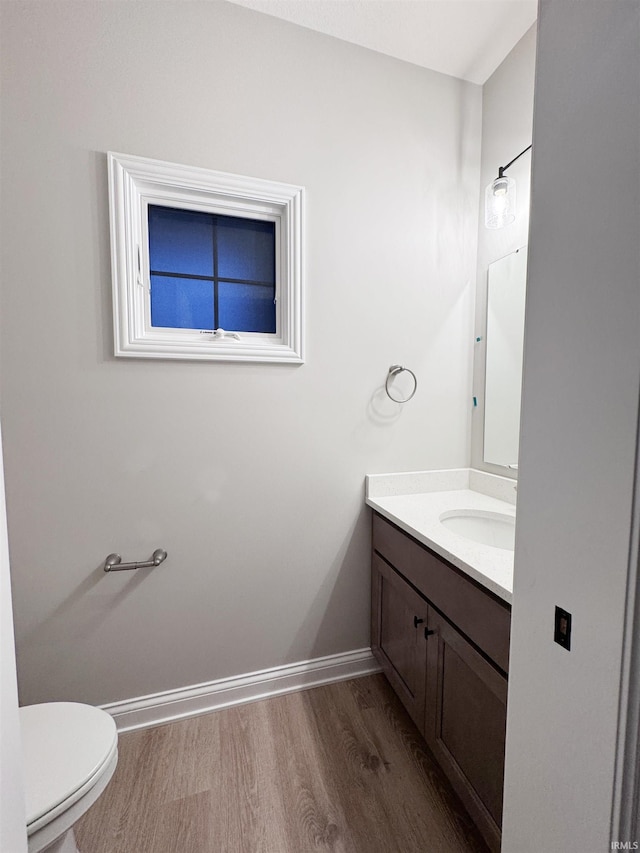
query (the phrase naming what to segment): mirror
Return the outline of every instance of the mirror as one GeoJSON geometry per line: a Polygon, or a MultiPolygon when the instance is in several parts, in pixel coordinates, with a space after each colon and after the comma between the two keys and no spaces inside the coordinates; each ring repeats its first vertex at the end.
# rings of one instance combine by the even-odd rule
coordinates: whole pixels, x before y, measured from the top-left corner
{"type": "Polygon", "coordinates": [[[524,318],[527,260],[527,248],[525,246],[489,265],[488,272],[484,439],[484,462],[509,467],[517,467],[518,457],[524,328],[524,318]]]}

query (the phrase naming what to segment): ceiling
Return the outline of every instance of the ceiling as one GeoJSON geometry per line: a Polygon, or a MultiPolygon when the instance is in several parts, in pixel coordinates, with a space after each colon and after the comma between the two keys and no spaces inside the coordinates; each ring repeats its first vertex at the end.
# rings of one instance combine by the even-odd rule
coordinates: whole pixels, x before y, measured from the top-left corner
{"type": "Polygon", "coordinates": [[[238,4],[426,68],[480,84],[484,83],[537,18],[537,0],[228,0],[238,4]]]}

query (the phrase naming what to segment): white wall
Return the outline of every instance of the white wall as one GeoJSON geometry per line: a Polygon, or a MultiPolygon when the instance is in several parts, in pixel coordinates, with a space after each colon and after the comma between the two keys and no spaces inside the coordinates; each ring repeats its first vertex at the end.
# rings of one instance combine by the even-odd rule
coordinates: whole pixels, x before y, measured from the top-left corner
{"type": "Polygon", "coordinates": [[[499,167],[507,164],[532,142],[534,83],[536,51],[536,26],[526,33],[482,87],[482,146],[479,193],[479,221],[477,266],[476,337],[483,338],[475,347],[473,386],[478,405],[473,411],[471,451],[471,463],[473,467],[506,476],[512,476],[512,472],[503,467],[485,463],[483,453],[484,421],[485,414],[484,403],[487,290],[488,265],[526,244],[528,239],[530,194],[531,153],[524,154],[506,173],[517,181],[517,215],[514,223],[502,229],[490,230],[484,226],[484,188],[497,176],[499,167]]]}
{"type": "Polygon", "coordinates": [[[507,735],[503,853],[559,853],[574,850],[605,853],[614,841],[636,841],[610,835],[626,589],[629,562],[639,558],[630,545],[640,379],[640,254],[638,237],[640,222],[640,2],[542,0],[539,19],[529,274],[526,313],[524,385],[507,735]],[[573,614],[572,646],[569,652],[552,641],[555,604],[573,614]]]}
{"type": "Polygon", "coordinates": [[[13,622],[4,484],[2,460],[2,449],[0,446],[0,850],[9,853],[27,853],[26,819],[23,782],[22,758],[19,722],[13,626],[13,622]]]}
{"type": "Polygon", "coordinates": [[[369,522],[363,506],[364,473],[469,464],[472,320],[480,127],[479,88],[224,2],[32,2],[2,4],[3,414],[20,690],[23,703],[64,698],[103,703],[369,645],[369,522]],[[131,361],[112,358],[106,157],[108,149],[306,186],[307,362],[303,367],[131,361]],[[387,370],[392,363],[404,363],[417,373],[420,391],[402,410],[380,395],[387,370]],[[167,548],[169,559],[155,571],[104,575],[102,561],[114,550],[126,560],[147,558],[156,547],[167,548]]]}

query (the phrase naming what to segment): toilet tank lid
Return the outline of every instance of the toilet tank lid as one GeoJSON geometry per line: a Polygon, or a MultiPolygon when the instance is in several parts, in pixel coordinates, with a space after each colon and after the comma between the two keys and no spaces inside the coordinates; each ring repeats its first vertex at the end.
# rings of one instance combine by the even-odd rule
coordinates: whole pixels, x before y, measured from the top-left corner
{"type": "Polygon", "coordinates": [[[107,764],[117,745],[117,731],[113,718],[101,709],[80,703],[57,702],[26,706],[19,708],[21,729],[27,820],[27,826],[61,804],[95,776],[97,781],[100,776],[100,770],[107,764]]]}

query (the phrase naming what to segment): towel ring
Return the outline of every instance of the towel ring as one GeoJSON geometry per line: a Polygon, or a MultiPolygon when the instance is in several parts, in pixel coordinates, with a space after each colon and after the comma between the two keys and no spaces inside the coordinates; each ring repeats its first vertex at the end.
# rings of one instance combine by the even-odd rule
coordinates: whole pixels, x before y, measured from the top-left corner
{"type": "Polygon", "coordinates": [[[385,383],[385,390],[389,398],[393,401],[400,404],[406,403],[413,398],[417,390],[417,379],[415,373],[410,369],[400,365],[391,365],[385,383]],[[398,399],[391,394],[389,388],[389,382],[391,378],[405,371],[409,373],[413,379],[414,385],[412,392],[404,399],[398,399]]]}

